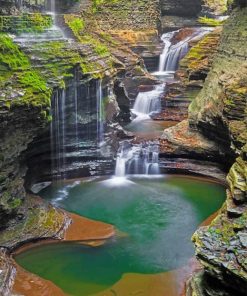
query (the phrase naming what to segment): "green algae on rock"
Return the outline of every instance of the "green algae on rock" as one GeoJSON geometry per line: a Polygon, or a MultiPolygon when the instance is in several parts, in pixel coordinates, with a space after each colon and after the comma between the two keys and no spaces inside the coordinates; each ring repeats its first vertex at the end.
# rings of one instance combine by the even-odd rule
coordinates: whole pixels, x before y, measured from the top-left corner
{"type": "Polygon", "coordinates": [[[24,14],[17,16],[5,16],[7,15],[1,16],[0,14],[0,32],[5,32],[18,34],[25,33],[38,32],[42,32],[49,28],[51,28],[53,24],[53,21],[51,15],[44,14],[38,13],[34,13],[30,14],[24,14]]]}
{"type": "Polygon", "coordinates": [[[180,76],[186,85],[201,86],[204,82],[212,65],[214,57],[216,53],[220,38],[222,29],[219,28],[208,34],[203,38],[197,44],[193,46],[188,53],[180,62],[180,67],[178,72],[178,76],[180,76]]]}

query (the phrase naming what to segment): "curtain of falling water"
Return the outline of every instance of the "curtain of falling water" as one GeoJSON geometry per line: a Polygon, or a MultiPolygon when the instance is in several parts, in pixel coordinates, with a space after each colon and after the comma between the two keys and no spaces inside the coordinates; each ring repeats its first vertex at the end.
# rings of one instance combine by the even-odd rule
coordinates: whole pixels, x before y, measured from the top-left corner
{"type": "Polygon", "coordinates": [[[78,70],[76,67],[75,72],[73,85],[74,89],[74,100],[75,118],[75,145],[77,151],[79,148],[79,143],[78,126],[78,79],[79,81],[78,73],[79,75],[78,70]]]}
{"type": "Polygon", "coordinates": [[[119,149],[117,157],[115,172],[115,176],[120,177],[124,177],[128,174],[159,174],[159,145],[157,142],[153,142],[143,143],[132,146],[128,142],[123,142],[119,149]]]}
{"type": "Polygon", "coordinates": [[[52,173],[56,175],[58,179],[64,177],[65,158],[66,146],[66,126],[65,111],[65,107],[66,91],[63,89],[56,89],[53,94],[51,110],[52,119],[50,128],[51,132],[51,151],[52,169],[52,173]]]}
{"type": "Polygon", "coordinates": [[[97,89],[96,91],[97,101],[97,137],[98,145],[100,146],[104,141],[104,109],[103,98],[102,81],[100,80],[98,80],[96,85],[97,89]]]}

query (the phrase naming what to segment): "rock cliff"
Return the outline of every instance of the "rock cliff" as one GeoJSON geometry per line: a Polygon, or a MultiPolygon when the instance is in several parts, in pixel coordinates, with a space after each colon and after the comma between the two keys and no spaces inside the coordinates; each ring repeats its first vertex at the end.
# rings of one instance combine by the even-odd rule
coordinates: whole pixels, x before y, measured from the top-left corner
{"type": "Polygon", "coordinates": [[[212,139],[221,146],[230,151],[231,151],[232,159],[236,158],[227,177],[229,187],[227,191],[227,202],[221,213],[209,228],[200,229],[194,236],[197,256],[205,267],[208,278],[207,280],[210,284],[210,277],[216,278],[221,283],[230,289],[230,295],[245,295],[247,287],[246,258],[247,216],[246,208],[247,198],[247,160],[246,156],[247,128],[247,90],[246,86],[247,72],[246,54],[247,26],[246,18],[247,8],[242,8],[235,11],[226,25],[225,25],[218,53],[203,90],[190,107],[190,124],[192,128],[198,130],[207,137],[212,139]]]}
{"type": "Polygon", "coordinates": [[[227,200],[220,213],[210,226],[199,229],[193,237],[195,244],[197,257],[205,268],[203,273],[197,274],[188,284],[187,295],[245,295],[247,286],[246,259],[247,214],[246,210],[247,194],[246,148],[247,136],[247,91],[246,87],[247,71],[246,57],[247,25],[246,19],[247,9],[243,7],[235,10],[223,28],[220,44],[204,86],[200,93],[190,106],[188,123],[184,122],[176,127],[167,130],[162,137],[164,152],[181,154],[185,157],[194,157],[206,159],[211,157],[229,166],[227,200]]]}

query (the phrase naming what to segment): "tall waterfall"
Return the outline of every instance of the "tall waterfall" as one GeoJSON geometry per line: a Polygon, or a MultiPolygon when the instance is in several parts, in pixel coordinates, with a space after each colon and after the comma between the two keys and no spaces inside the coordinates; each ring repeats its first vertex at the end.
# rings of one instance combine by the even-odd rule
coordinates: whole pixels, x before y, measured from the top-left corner
{"type": "Polygon", "coordinates": [[[200,29],[195,29],[195,31],[189,36],[185,38],[179,42],[175,44],[172,44],[172,41],[173,37],[180,31],[174,31],[163,34],[161,38],[164,44],[164,49],[161,55],[160,54],[159,68],[158,72],[157,72],[153,74],[160,75],[164,74],[167,72],[173,72],[177,70],[178,69],[179,61],[186,55],[189,50],[189,44],[190,42],[201,38],[211,30],[212,29],[206,28],[198,28],[200,29]]]}
{"type": "Polygon", "coordinates": [[[49,0],[48,5],[47,11],[52,15],[53,21],[55,25],[56,15],[56,0],[49,0]]]}
{"type": "Polygon", "coordinates": [[[149,118],[149,115],[160,112],[161,108],[161,96],[164,92],[165,88],[165,84],[161,84],[163,85],[159,85],[155,86],[154,90],[153,90],[146,92],[139,92],[139,93],[135,101],[133,109],[131,110],[133,114],[137,116],[137,119],[145,119],[149,118]]]}
{"type": "Polygon", "coordinates": [[[65,164],[65,154],[66,150],[65,143],[66,141],[65,136],[66,138],[65,105],[66,91],[63,89],[58,89],[54,91],[52,101],[51,112],[52,118],[50,130],[51,130],[51,143],[52,171],[56,173],[57,177],[63,177],[65,164]]]}
{"type": "Polygon", "coordinates": [[[98,79],[97,84],[96,96],[97,98],[97,140],[99,145],[101,145],[104,141],[104,122],[105,118],[104,105],[103,98],[102,81],[98,79]]]}
{"type": "Polygon", "coordinates": [[[79,103],[80,99],[81,99],[79,90],[80,86],[79,75],[77,67],[74,72],[74,77],[72,86],[73,88],[73,98],[74,98],[72,103],[74,108],[74,116],[73,120],[74,124],[75,134],[74,140],[76,149],[78,150],[79,148],[79,141],[80,143],[79,134],[79,110],[79,103]]]}
{"type": "Polygon", "coordinates": [[[129,174],[159,174],[159,146],[158,142],[150,142],[138,144],[131,146],[128,142],[124,142],[120,147],[118,152],[116,164],[115,175],[117,177],[123,177],[129,174]]]}

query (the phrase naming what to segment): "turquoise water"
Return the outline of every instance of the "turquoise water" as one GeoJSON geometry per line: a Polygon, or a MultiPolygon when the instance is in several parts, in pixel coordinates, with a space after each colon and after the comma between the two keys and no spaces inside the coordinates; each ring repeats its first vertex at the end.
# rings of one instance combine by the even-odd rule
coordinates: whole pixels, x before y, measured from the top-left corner
{"type": "Polygon", "coordinates": [[[105,245],[97,247],[90,247],[74,243],[61,243],[41,246],[30,249],[16,256],[16,261],[26,269],[52,281],[70,295],[90,295],[104,290],[114,284],[126,273],[154,274],[171,270],[183,266],[193,254],[194,250],[190,238],[200,223],[220,208],[225,198],[225,188],[218,184],[185,177],[172,176],[164,178],[143,178],[99,180],[84,180],[63,184],[54,184],[41,192],[42,196],[47,199],[71,212],[96,220],[103,221],[115,225],[117,229],[128,235],[123,237],[116,237],[108,241],[105,245]]]}

